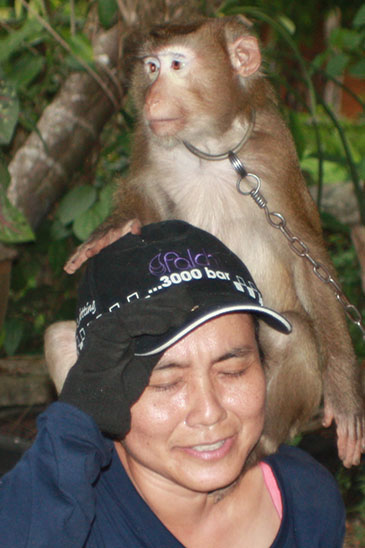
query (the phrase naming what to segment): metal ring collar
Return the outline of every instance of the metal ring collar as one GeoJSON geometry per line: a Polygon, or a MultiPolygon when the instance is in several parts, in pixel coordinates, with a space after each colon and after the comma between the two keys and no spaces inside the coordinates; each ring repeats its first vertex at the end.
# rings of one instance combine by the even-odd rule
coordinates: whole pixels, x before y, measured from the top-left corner
{"type": "Polygon", "coordinates": [[[237,191],[241,194],[246,196],[251,195],[255,199],[259,195],[259,191],[261,186],[261,179],[256,175],[252,173],[248,173],[243,164],[236,154],[232,151],[229,151],[228,155],[228,159],[229,159],[234,169],[239,175],[236,185],[237,191]],[[243,191],[240,186],[242,180],[249,177],[255,178],[256,183],[256,187],[248,191],[243,191]]]}
{"type": "Polygon", "coordinates": [[[193,145],[185,141],[182,142],[188,150],[195,155],[200,158],[206,160],[216,161],[223,160],[228,158],[230,153],[234,153],[238,152],[247,141],[250,137],[254,126],[255,120],[255,110],[252,108],[248,127],[243,137],[237,145],[232,149],[226,152],[219,154],[210,154],[200,150],[193,145]]]}
{"type": "Polygon", "coordinates": [[[240,186],[240,184],[243,179],[243,177],[239,177],[236,184],[237,191],[241,194],[246,196],[248,195],[252,195],[250,196],[255,197],[259,192],[261,185],[261,179],[256,175],[252,173],[246,173],[245,178],[251,177],[255,179],[256,183],[256,187],[248,191],[243,191],[240,186]]]}

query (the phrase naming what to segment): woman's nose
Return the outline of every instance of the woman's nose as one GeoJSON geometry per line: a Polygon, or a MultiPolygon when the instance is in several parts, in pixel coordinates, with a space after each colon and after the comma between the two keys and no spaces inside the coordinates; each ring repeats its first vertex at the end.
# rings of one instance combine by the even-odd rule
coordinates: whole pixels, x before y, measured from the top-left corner
{"type": "Polygon", "coordinates": [[[200,378],[194,385],[189,394],[189,402],[187,415],[185,421],[188,426],[193,427],[197,427],[202,426],[206,427],[215,425],[221,421],[226,417],[226,411],[222,399],[213,382],[208,378],[200,378]]]}

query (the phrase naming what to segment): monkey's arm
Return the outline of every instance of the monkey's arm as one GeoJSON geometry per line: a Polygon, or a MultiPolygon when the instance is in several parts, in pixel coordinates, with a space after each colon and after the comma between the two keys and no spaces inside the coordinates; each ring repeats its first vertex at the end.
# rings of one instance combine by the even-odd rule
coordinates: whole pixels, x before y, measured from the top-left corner
{"type": "Polygon", "coordinates": [[[104,248],[111,244],[126,234],[130,232],[133,234],[140,234],[141,224],[139,219],[135,218],[123,223],[119,226],[110,224],[110,218],[98,228],[85,242],[80,245],[67,261],[63,269],[69,274],[75,273],[87,259],[99,253],[104,248]]]}
{"type": "MultiPolygon", "coordinates": [[[[319,345],[319,355],[322,361],[322,372],[324,407],[323,425],[328,428],[334,420],[336,425],[338,454],[346,467],[360,464],[361,455],[365,450],[365,415],[363,386],[360,369],[352,345],[345,316],[341,306],[328,284],[316,278],[311,268],[307,267],[307,273],[300,278],[296,275],[297,291],[315,323],[314,323],[319,345]],[[309,302],[308,296],[315,296],[309,302]]],[[[325,253],[313,246],[313,255],[318,261],[327,266],[332,277],[336,280],[336,274],[325,253]]]]}
{"type": "MultiPolygon", "coordinates": [[[[360,464],[361,455],[365,450],[365,420],[364,393],[359,369],[349,334],[346,319],[341,305],[328,283],[317,278],[313,268],[305,259],[290,252],[295,292],[304,309],[309,315],[314,329],[313,336],[317,340],[319,365],[322,372],[324,407],[323,425],[328,428],[334,420],[336,427],[338,451],[339,456],[345,466],[349,467],[360,464]]],[[[277,203],[270,206],[272,210],[283,212],[288,224],[288,228],[308,246],[310,256],[327,269],[330,276],[336,281],[337,275],[329,257],[323,238],[319,214],[299,172],[296,174],[295,161],[292,166],[285,164],[285,158],[281,156],[282,152],[277,151],[276,157],[280,157],[280,164],[285,166],[284,172],[290,176],[286,180],[287,195],[282,196],[283,204],[277,203]]],[[[285,313],[282,302],[278,301],[272,305],[285,313]]],[[[280,173],[275,173],[273,184],[281,180],[280,173]]],[[[319,274],[326,280],[326,272],[319,267],[319,274]]],[[[300,341],[297,348],[305,348],[300,341]]],[[[282,150],[289,150],[290,144],[282,150]]],[[[279,195],[279,190],[276,186],[276,194],[279,195]]],[[[284,248],[288,244],[283,240],[284,248]]],[[[318,361],[313,358],[313,365],[318,361]]]]}
{"type": "Polygon", "coordinates": [[[70,405],[58,402],[53,404],[38,418],[38,434],[33,446],[27,451],[16,467],[0,480],[0,527],[2,548],[23,548],[31,546],[48,546],[54,548],[64,548],[69,545],[75,548],[84,547],[95,516],[95,492],[94,483],[100,473],[101,468],[107,466],[111,461],[113,445],[111,441],[103,437],[95,422],[87,415],[70,405]]]}

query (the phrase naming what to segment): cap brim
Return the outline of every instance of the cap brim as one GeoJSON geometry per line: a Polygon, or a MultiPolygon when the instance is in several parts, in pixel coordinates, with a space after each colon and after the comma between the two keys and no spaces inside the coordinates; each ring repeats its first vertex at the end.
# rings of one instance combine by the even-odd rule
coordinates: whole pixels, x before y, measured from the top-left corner
{"type": "Polygon", "coordinates": [[[225,314],[237,312],[248,312],[253,314],[264,321],[272,328],[284,334],[289,334],[292,329],[290,322],[283,316],[271,309],[250,303],[238,303],[225,303],[205,305],[198,305],[193,308],[186,321],[182,326],[176,327],[159,336],[144,335],[135,339],[135,350],[134,354],[137,356],[148,356],[160,353],[164,351],[195,329],[204,323],[214,318],[225,314]]]}

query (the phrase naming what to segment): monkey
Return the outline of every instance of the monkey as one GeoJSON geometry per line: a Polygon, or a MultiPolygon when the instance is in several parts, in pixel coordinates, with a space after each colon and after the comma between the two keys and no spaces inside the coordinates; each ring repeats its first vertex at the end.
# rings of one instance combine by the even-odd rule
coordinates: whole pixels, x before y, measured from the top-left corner
{"type": "MultiPolygon", "coordinates": [[[[279,111],[276,94],[263,73],[260,45],[250,22],[242,17],[228,17],[218,19],[204,18],[188,23],[172,23],[153,26],[142,40],[133,39],[136,46],[130,47],[131,92],[138,116],[129,176],[116,190],[114,211],[92,238],[81,246],[66,264],[65,270],[71,274],[90,256],[127,232],[138,233],[142,224],[168,219],[181,219],[206,230],[218,237],[247,264],[262,293],[265,305],[280,311],[292,323],[292,333],[288,335],[273,334],[264,325],[260,326],[260,342],[264,350],[267,381],[267,416],[259,449],[263,455],[275,451],[279,444],[298,433],[324,400],[323,425],[327,427],[336,422],[338,454],[346,467],[358,464],[365,449],[365,422],[359,370],[346,323],[345,314],[330,287],[313,274],[311,265],[291,249],[281,232],[271,227],[266,215],[251,199],[250,188],[260,181],[262,193],[271,211],[282,213],[291,232],[308,246],[311,256],[335,276],[323,238],[319,214],[301,173],[293,139],[279,111]]],[[[56,323],[46,335],[46,346],[52,346],[58,328],[56,323]]]]}

